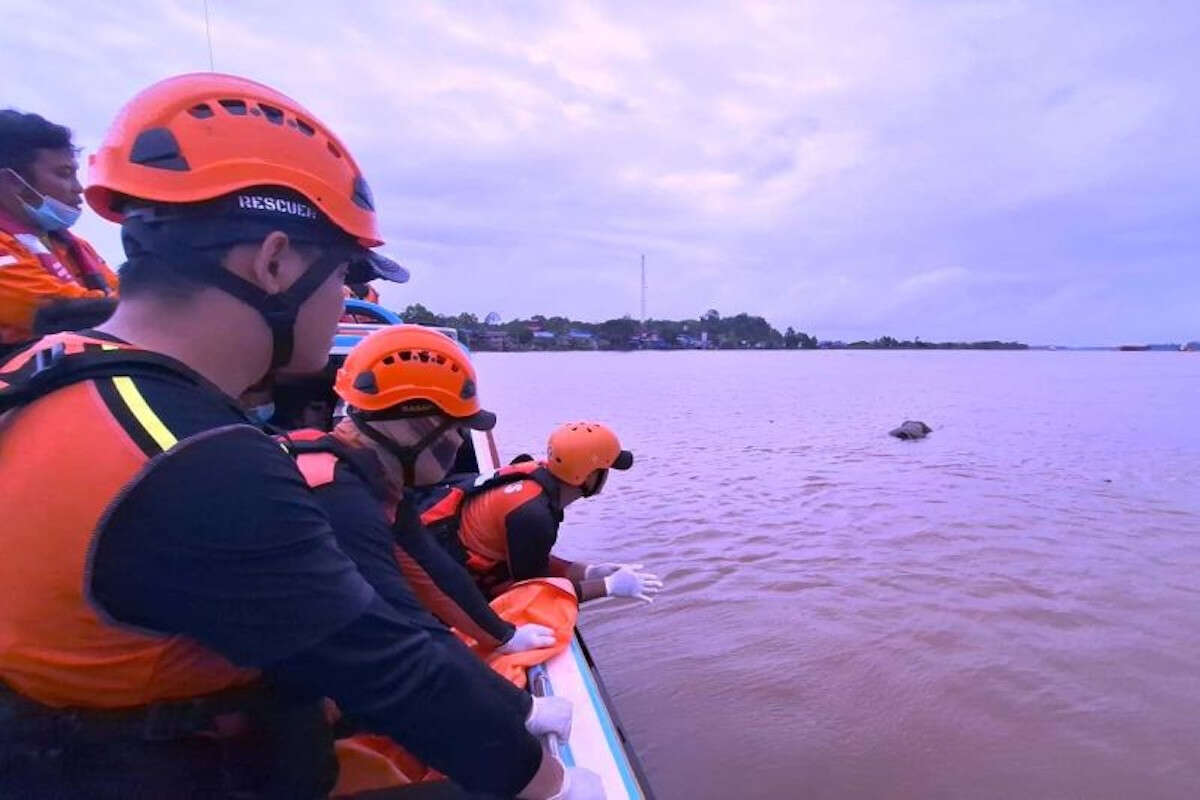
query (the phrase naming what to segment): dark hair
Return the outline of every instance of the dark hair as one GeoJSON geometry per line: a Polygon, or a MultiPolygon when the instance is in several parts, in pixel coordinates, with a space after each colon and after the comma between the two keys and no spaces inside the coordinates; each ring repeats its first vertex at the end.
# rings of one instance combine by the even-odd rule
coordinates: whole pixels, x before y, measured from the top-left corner
{"type": "Polygon", "coordinates": [[[67,127],[53,123],[36,114],[20,112],[14,109],[2,109],[0,113],[0,169],[11,168],[23,175],[36,159],[38,149],[72,149],[72,133],[67,127]]]}
{"type": "MultiPolygon", "coordinates": [[[[168,304],[185,302],[212,284],[202,278],[190,275],[186,266],[171,262],[169,258],[145,251],[133,237],[122,236],[128,260],[119,269],[121,297],[128,299],[151,296],[168,304]]],[[[229,245],[222,248],[202,250],[200,257],[209,263],[198,268],[202,270],[220,269],[230,250],[237,245],[229,245]]],[[[320,249],[316,246],[301,242],[293,242],[292,247],[306,257],[313,257],[320,249]]],[[[185,229],[178,232],[177,237],[181,243],[189,240],[185,229]]],[[[172,235],[169,225],[167,237],[172,235]]],[[[182,252],[188,252],[185,244],[182,252]]]]}
{"type": "Polygon", "coordinates": [[[119,269],[120,287],[121,297],[128,299],[143,296],[152,296],[170,303],[179,303],[190,299],[207,285],[191,278],[184,271],[166,264],[154,256],[147,254],[131,257],[119,269]]]}

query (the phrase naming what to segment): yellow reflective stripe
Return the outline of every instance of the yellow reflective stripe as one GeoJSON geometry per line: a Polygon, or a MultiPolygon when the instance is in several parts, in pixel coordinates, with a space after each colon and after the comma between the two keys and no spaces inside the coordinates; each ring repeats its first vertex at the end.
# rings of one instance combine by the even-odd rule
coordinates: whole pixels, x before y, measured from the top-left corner
{"type": "Polygon", "coordinates": [[[119,346],[114,344],[108,343],[101,343],[101,349],[104,351],[110,351],[119,349],[119,346]]]}
{"type": "Polygon", "coordinates": [[[126,376],[118,376],[111,379],[120,396],[133,415],[160,448],[165,451],[174,446],[178,440],[169,430],[148,404],[130,377],[126,376]]]}

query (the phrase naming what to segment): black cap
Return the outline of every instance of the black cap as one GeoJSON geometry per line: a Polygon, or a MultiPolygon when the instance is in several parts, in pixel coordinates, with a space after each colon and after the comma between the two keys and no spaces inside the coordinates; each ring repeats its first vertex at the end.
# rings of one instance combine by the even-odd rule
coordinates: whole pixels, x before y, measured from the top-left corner
{"type": "Polygon", "coordinates": [[[494,413],[482,409],[469,417],[457,418],[464,426],[473,430],[482,431],[488,431],[493,429],[497,421],[497,417],[494,413]]]}
{"type": "Polygon", "coordinates": [[[627,470],[631,468],[634,460],[633,455],[630,451],[625,450],[621,450],[612,463],[611,468],[619,470],[627,470]]]}
{"type": "Polygon", "coordinates": [[[327,246],[346,246],[351,261],[347,282],[364,283],[376,278],[404,284],[409,278],[409,273],[402,265],[360,244],[357,239],[344,231],[302,195],[290,189],[274,186],[257,186],[239,190],[211,200],[196,203],[161,205],[130,209],[126,213],[149,223],[166,222],[187,224],[189,244],[201,247],[229,245],[249,241],[277,230],[285,233],[298,242],[327,246]]]}
{"type": "Polygon", "coordinates": [[[346,279],[347,283],[366,283],[377,278],[397,283],[406,283],[410,277],[408,270],[397,262],[367,248],[362,248],[361,258],[352,259],[346,279]]]}

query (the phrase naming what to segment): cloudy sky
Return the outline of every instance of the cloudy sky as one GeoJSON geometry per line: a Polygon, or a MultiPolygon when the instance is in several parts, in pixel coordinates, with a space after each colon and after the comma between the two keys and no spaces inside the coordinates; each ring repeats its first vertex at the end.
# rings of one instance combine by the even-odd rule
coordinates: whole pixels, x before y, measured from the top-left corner
{"type": "MultiPolygon", "coordinates": [[[[383,293],[393,306],[418,301],[442,312],[558,313],[592,321],[639,312],[639,254],[647,256],[649,315],[672,318],[745,311],[825,337],[999,338],[1074,344],[1200,339],[1200,3],[1133,0],[834,2],[539,3],[263,2],[209,0],[215,68],[261,80],[291,95],[337,131],[357,157],[374,189],[390,251],[413,270],[412,283],[383,293]]],[[[0,0],[6,21],[0,34],[1,104],[38,111],[75,129],[79,145],[94,147],[117,108],[139,88],[171,74],[208,69],[203,0],[105,3],[71,0],[50,4],[0,0]]],[[[121,261],[114,228],[90,214],[77,228],[115,262],[121,261]]]]}

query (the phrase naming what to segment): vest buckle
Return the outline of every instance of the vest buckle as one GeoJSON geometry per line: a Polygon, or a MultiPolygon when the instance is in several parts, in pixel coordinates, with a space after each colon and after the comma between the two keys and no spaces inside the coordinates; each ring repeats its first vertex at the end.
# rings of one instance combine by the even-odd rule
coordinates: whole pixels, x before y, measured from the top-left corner
{"type": "Polygon", "coordinates": [[[59,342],[48,348],[44,348],[38,351],[34,357],[34,368],[31,377],[52,368],[56,364],[64,358],[66,353],[66,348],[64,342],[59,342]]]}

